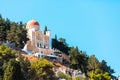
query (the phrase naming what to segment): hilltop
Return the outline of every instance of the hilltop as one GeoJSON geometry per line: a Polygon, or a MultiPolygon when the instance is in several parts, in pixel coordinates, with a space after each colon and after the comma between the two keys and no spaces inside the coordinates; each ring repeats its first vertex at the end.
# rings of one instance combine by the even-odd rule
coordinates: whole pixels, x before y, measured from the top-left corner
{"type": "MultiPolygon", "coordinates": [[[[8,19],[5,19],[0,16],[0,79],[7,80],[36,80],[40,79],[45,80],[58,80],[59,78],[63,78],[67,80],[72,80],[72,77],[79,79],[82,77],[83,79],[92,80],[100,80],[101,78],[105,80],[111,80],[109,79],[116,77],[113,75],[114,71],[110,66],[108,66],[106,61],[104,60],[100,61],[93,55],[87,56],[89,55],[85,52],[81,50],[80,51],[78,47],[74,47],[68,46],[68,44],[64,38],[61,38],[57,39],[55,35],[55,38],[52,38],[52,51],[54,51],[55,55],[53,58],[53,54],[41,57],[37,58],[34,54],[39,52],[36,51],[40,49],[36,49],[31,55],[24,52],[22,50],[25,44],[29,40],[27,37],[27,31],[24,24],[21,22],[13,22],[8,19]],[[52,59],[50,56],[52,55],[52,59]],[[62,62],[61,60],[62,58],[62,62]]],[[[48,51],[47,52],[45,48],[44,50],[46,51],[46,55],[48,51]]],[[[40,43],[38,46],[40,47],[40,43]]],[[[44,47],[43,45],[42,48],[44,47]]]]}

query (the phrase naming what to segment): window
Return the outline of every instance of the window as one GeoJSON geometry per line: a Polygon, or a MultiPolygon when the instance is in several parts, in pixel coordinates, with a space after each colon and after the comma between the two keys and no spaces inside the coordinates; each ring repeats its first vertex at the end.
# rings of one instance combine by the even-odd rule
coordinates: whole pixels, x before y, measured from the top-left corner
{"type": "Polygon", "coordinates": [[[44,47],[45,48],[46,48],[45,44],[44,47]]]}
{"type": "Polygon", "coordinates": [[[39,47],[42,47],[41,43],[40,45],[39,43],[39,47]]]}
{"type": "Polygon", "coordinates": [[[37,47],[39,47],[39,43],[37,43],[37,47]]]}

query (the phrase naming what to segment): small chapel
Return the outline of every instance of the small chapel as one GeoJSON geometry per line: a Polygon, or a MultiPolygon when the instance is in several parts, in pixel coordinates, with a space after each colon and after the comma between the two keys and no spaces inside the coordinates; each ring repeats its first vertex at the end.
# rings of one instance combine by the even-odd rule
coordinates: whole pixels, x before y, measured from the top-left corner
{"type": "Polygon", "coordinates": [[[27,34],[27,38],[29,39],[22,50],[23,51],[30,55],[33,55],[39,58],[46,57],[49,59],[55,59],[60,62],[62,62],[62,60],[63,58],[69,61],[69,57],[59,50],[55,49],[52,49],[51,33],[51,31],[49,30],[46,31],[46,33],[43,33],[40,28],[40,24],[35,20],[30,20],[26,25],[27,34]]]}
{"type": "Polygon", "coordinates": [[[29,54],[33,53],[33,51],[37,51],[43,53],[52,53],[52,51],[51,46],[52,48],[51,44],[52,46],[51,37],[51,31],[50,30],[46,31],[45,35],[40,29],[40,24],[35,20],[31,20],[27,22],[29,23],[26,24],[27,35],[28,40],[29,39],[26,44],[24,48],[22,49],[25,51],[29,54]]]}

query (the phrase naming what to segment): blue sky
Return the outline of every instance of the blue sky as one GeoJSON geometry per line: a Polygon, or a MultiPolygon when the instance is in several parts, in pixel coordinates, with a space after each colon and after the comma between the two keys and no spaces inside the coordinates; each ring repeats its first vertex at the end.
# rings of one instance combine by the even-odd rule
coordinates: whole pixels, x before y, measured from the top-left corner
{"type": "Polygon", "coordinates": [[[56,33],[58,37],[61,37],[66,38],[67,41],[70,46],[78,46],[80,50],[86,51],[88,55],[90,55],[95,54],[97,58],[101,61],[103,59],[107,61],[108,65],[109,65],[116,71],[115,75],[117,76],[120,75],[120,64],[119,60],[120,54],[120,0],[11,0],[13,1],[7,0],[1,0],[0,3],[0,15],[1,13],[4,18],[9,18],[10,20],[18,22],[18,21],[22,21],[25,23],[32,19],[36,19],[40,24],[41,25],[41,29],[43,30],[45,25],[47,25],[52,32],[53,37],[56,33]]]}

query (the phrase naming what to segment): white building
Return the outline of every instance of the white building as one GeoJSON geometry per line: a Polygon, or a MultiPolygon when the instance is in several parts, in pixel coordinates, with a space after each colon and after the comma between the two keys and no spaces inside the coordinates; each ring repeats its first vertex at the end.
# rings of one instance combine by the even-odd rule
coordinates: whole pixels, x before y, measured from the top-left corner
{"type": "Polygon", "coordinates": [[[46,34],[43,33],[40,29],[40,24],[35,20],[31,20],[27,23],[26,28],[27,32],[27,36],[29,39],[26,44],[22,50],[29,54],[32,54],[40,58],[44,56],[53,57],[53,58],[57,58],[59,57],[54,54],[54,50],[50,48],[52,47],[51,44],[52,46],[51,37],[51,31],[46,31],[46,34]]]}

